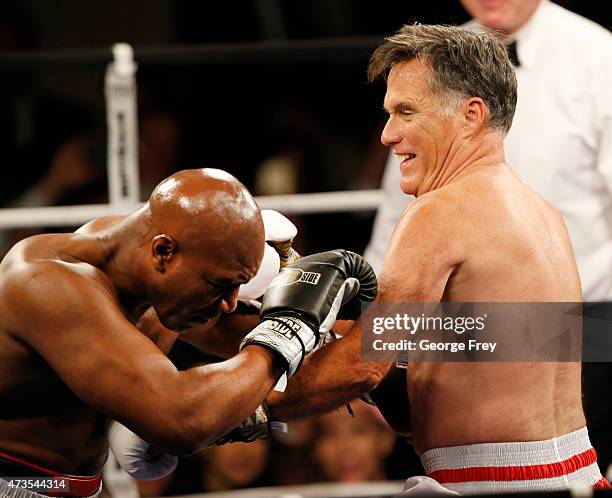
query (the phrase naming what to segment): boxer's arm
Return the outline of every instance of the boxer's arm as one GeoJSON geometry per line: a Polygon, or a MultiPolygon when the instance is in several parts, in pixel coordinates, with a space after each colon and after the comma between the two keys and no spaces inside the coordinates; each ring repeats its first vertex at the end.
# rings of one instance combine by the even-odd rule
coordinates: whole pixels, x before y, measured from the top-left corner
{"type": "MultiPolygon", "coordinates": [[[[180,334],[163,327],[155,311],[151,306],[136,323],[137,328],[153,341],[163,353],[168,355],[176,339],[190,343],[205,352],[228,358],[238,353],[240,343],[245,334],[258,324],[258,315],[241,315],[237,320],[235,314],[222,314],[214,327],[198,327],[180,334]]],[[[109,446],[121,467],[134,478],[147,480],[159,479],[171,473],[179,463],[177,457],[164,452],[147,442],[119,423],[113,422],[109,428],[109,446]]],[[[176,363],[176,359],[169,355],[173,362],[180,370],[194,365],[181,365],[176,363]]],[[[250,435],[257,432],[250,427],[245,434],[250,435]]]]}
{"type": "Polygon", "coordinates": [[[461,213],[452,208],[450,199],[445,199],[445,194],[434,191],[423,197],[416,198],[402,215],[392,235],[379,277],[379,292],[386,302],[419,302],[436,303],[442,300],[449,279],[455,269],[463,262],[465,255],[462,241],[464,236],[461,232],[461,213]]]}
{"type": "Polygon", "coordinates": [[[262,346],[248,346],[233,359],[180,372],[153,343],[125,319],[110,288],[90,275],[81,275],[56,263],[41,263],[34,269],[30,268],[12,277],[4,297],[14,315],[6,318],[11,330],[20,331],[16,336],[32,346],[47,362],[71,390],[86,404],[123,424],[145,439],[172,453],[180,454],[193,452],[211,443],[247,418],[263,400],[281,373],[272,354],[262,346]]]}
{"type": "Polygon", "coordinates": [[[222,315],[216,325],[206,330],[199,330],[197,327],[191,330],[184,332],[179,335],[178,340],[186,342],[205,352],[213,354],[222,358],[230,358],[238,353],[240,344],[246,334],[252,330],[259,322],[259,314],[243,314],[238,311],[233,313],[222,315]]]}
{"type": "Polygon", "coordinates": [[[149,307],[141,317],[136,324],[136,328],[154,342],[163,353],[168,354],[172,348],[175,341],[180,338],[181,334],[171,331],[162,325],[153,307],[149,307]]]}
{"type": "Polygon", "coordinates": [[[289,381],[286,391],[282,393],[274,391],[270,393],[267,399],[270,410],[270,420],[289,421],[326,413],[343,405],[374,389],[387,373],[391,366],[392,362],[361,362],[361,333],[359,321],[356,321],[343,338],[320,349],[307,357],[298,373],[289,381]]]}
{"type": "MultiPolygon", "coordinates": [[[[457,242],[457,229],[452,222],[453,218],[438,200],[430,197],[429,201],[415,200],[412,206],[403,214],[392,236],[379,278],[379,292],[376,301],[395,302],[409,301],[438,302],[442,299],[447,282],[452,272],[463,260],[462,246],[457,242]]],[[[310,355],[296,376],[291,379],[284,393],[273,392],[267,398],[273,420],[287,421],[330,411],[374,389],[389,371],[392,363],[361,362],[361,331],[358,319],[344,338],[310,355]]]]}

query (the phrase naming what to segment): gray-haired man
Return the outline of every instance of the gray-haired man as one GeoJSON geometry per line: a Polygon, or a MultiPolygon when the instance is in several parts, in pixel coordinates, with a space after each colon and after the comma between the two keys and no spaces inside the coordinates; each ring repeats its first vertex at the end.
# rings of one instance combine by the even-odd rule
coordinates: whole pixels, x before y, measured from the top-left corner
{"type": "MultiPolygon", "coordinates": [[[[384,106],[389,115],[381,140],[400,158],[401,190],[417,197],[402,214],[392,236],[380,273],[378,302],[493,302],[581,302],[580,280],[566,228],[560,214],[519,180],[505,163],[503,140],[511,124],[516,103],[516,78],[504,47],[492,34],[455,27],[407,25],[378,48],[370,61],[369,78],[385,77],[388,83],[384,106]]],[[[588,438],[581,404],[580,363],[410,363],[407,370],[407,392],[411,405],[410,414],[415,447],[428,475],[446,488],[462,493],[540,490],[567,488],[573,481],[593,486],[609,486],[596,465],[596,456],[588,438]]],[[[342,340],[312,355],[290,384],[287,393],[270,395],[273,419],[286,419],[333,408],[355,393],[343,391],[343,385],[359,371],[368,371],[367,363],[358,363],[360,326],[357,322],[342,340]]]]}

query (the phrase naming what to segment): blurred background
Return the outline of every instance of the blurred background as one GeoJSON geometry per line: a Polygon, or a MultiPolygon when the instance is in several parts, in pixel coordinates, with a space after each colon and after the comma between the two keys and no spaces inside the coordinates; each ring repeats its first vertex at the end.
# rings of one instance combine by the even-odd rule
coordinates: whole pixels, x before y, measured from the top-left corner
{"type": "MultiPolygon", "coordinates": [[[[104,49],[123,40],[137,49],[180,44],[222,44],[305,41],[319,38],[333,44],[335,40],[353,39],[355,48],[344,50],[342,57],[328,57],[329,48],[322,48],[320,58],[295,56],[252,58],[240,55],[243,46],[237,46],[232,62],[195,60],[180,63],[140,62],[138,72],[141,191],[144,199],[158,181],[179,169],[207,166],[229,170],[257,195],[323,191],[379,187],[387,151],[378,141],[384,118],[382,107],[384,84],[367,85],[365,73],[370,47],[408,21],[461,23],[470,18],[457,0],[410,1],[374,0],[244,0],[229,2],[145,1],[4,1],[0,9],[0,49],[4,54],[22,51],[104,49]]],[[[105,62],[81,64],[41,64],[19,68],[4,67],[0,61],[0,86],[4,97],[0,112],[0,138],[4,159],[5,178],[0,184],[0,203],[3,207],[60,205],[106,202],[106,132],[103,87],[105,62]]],[[[295,246],[305,254],[338,246],[362,252],[369,238],[373,213],[308,215],[294,220],[301,230],[295,246]]],[[[612,26],[612,16],[598,0],[564,0],[559,3],[605,26],[612,26]]],[[[13,230],[4,234],[1,252],[31,231],[13,230]]]]}
{"type": "MultiPolygon", "coordinates": [[[[282,194],[378,188],[388,152],[378,141],[385,118],[381,108],[385,85],[366,83],[366,67],[371,48],[406,22],[461,24],[469,19],[458,0],[399,1],[387,0],[236,0],[229,2],[208,2],[157,0],[41,0],[13,1],[0,4],[0,56],[27,51],[77,51],[109,48],[115,42],[128,42],[135,47],[138,75],[140,178],[143,201],[157,183],[176,170],[206,166],[224,169],[235,175],[256,195],[282,194]],[[172,63],[138,61],[138,48],[188,44],[235,44],[230,61],[177,60],[172,63]],[[245,44],[288,42],[283,57],[243,57],[245,44]],[[292,52],[290,42],[325,39],[320,55],[304,57],[292,52]],[[334,42],[344,43],[343,57],[328,57],[334,42]]],[[[6,66],[0,57],[0,134],[4,177],[0,184],[1,207],[45,206],[107,202],[105,103],[103,88],[106,63],[6,66]]],[[[139,483],[141,496],[151,496],[225,490],[257,485],[284,485],[326,481],[357,481],[399,479],[423,472],[408,442],[396,439],[375,409],[357,401],[354,418],[345,410],[292,426],[290,433],[267,441],[221,446],[182,461],[177,471],[161,481],[139,483]]],[[[300,230],[294,246],[303,254],[341,247],[362,253],[370,237],[375,212],[302,215],[292,218],[300,230]]],[[[612,27],[610,7],[598,0],[558,0],[559,4],[608,28],[612,27]]],[[[0,242],[1,255],[19,239],[46,228],[4,230],[0,242]]]]}

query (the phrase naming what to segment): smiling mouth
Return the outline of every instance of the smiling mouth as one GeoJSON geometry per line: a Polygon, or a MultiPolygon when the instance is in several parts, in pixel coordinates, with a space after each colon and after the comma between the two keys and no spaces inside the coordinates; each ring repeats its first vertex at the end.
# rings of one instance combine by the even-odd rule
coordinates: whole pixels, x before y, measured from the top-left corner
{"type": "Polygon", "coordinates": [[[416,154],[412,153],[407,153],[409,154],[396,154],[400,161],[400,167],[405,167],[410,166],[416,157],[416,154]]]}

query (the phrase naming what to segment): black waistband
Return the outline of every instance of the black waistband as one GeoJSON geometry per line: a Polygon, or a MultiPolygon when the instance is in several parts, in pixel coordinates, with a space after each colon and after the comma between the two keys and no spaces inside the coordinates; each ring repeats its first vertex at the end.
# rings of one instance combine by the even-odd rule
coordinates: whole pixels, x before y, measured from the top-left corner
{"type": "MultiPolygon", "coordinates": [[[[0,478],[14,477],[18,481],[17,486],[22,486],[23,479],[33,478],[35,481],[32,485],[38,488],[32,490],[39,494],[57,497],[86,497],[94,495],[99,491],[102,479],[100,474],[93,476],[78,476],[62,474],[40,466],[18,457],[0,451],[0,478]]],[[[29,482],[28,489],[30,489],[29,482]]]]}
{"type": "Polygon", "coordinates": [[[30,467],[8,459],[0,455],[0,476],[7,477],[53,477],[53,475],[44,471],[30,467]]]}
{"type": "MultiPolygon", "coordinates": [[[[16,462],[7,459],[0,455],[0,477],[30,477],[35,478],[48,477],[52,477],[52,475],[16,462]]],[[[37,490],[38,494],[46,495],[46,493],[37,490]]]]}

